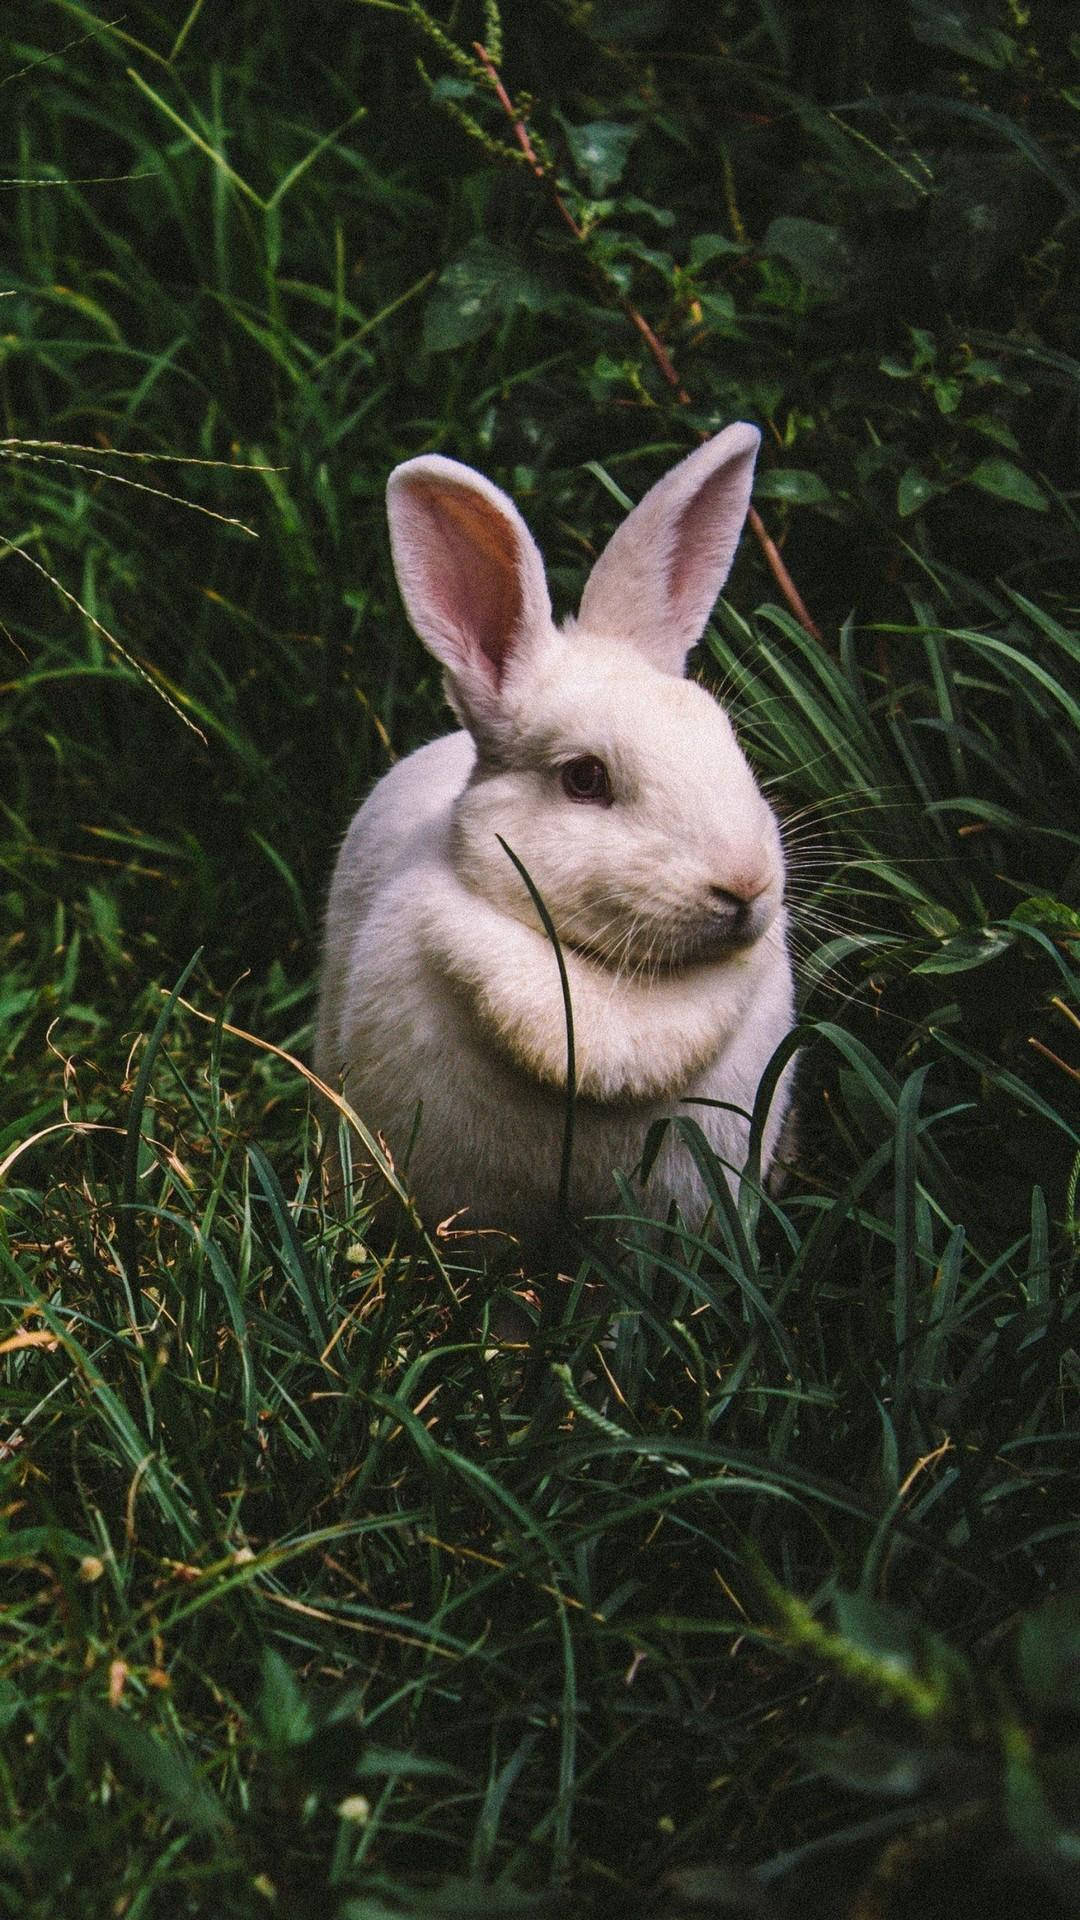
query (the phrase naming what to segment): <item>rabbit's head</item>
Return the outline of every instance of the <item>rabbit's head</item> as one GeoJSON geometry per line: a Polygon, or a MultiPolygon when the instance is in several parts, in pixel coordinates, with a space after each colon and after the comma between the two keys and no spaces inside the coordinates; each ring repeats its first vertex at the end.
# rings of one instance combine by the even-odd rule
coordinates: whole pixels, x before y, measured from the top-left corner
{"type": "Polygon", "coordinates": [[[394,469],[387,491],[395,570],[414,629],[445,668],[448,698],[477,745],[475,768],[455,807],[452,856],[462,881],[515,919],[540,924],[528,890],[498,840],[512,847],[543,899],[563,944],[620,973],[658,973],[734,957],[763,937],[780,910],[784,878],[779,832],[722,708],[703,688],[684,677],[687,654],[700,635],[728,571],[749,503],[758,431],[739,422],[692,452],[651,489],[616,531],[589,576],[577,619],[554,626],[541,555],[512,502],[465,465],[435,455],[413,459],[394,469]]]}

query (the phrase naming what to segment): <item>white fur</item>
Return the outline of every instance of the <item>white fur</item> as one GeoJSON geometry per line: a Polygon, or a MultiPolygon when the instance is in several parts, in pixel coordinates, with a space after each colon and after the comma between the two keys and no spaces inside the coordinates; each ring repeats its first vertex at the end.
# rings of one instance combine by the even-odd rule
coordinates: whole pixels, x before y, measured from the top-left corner
{"type": "MultiPolygon", "coordinates": [[[[540,554],[513,504],[482,475],[436,455],[407,461],[390,475],[388,505],[395,569],[413,626],[446,669],[447,693],[464,728],[414,752],[383,778],[354,818],[336,866],[327,915],[315,1065],[400,1157],[416,1134],[405,1178],[430,1224],[466,1208],[465,1221],[537,1237],[553,1224],[566,1105],[566,1027],[556,956],[523,881],[497,839],[502,836],[528,871],[559,933],[573,1004],[578,1096],[571,1204],[578,1215],[603,1210],[613,1200],[613,1169],[633,1170],[653,1119],[688,1111],[734,1170],[745,1162],[748,1124],[739,1114],[686,1102],[704,1098],[750,1110],[766,1063],[792,1023],[779,832],[720,706],[682,673],[729,568],[748,504],[758,432],[740,422],[694,451],[653,487],[617,530],[589,576],[577,621],[554,627],[540,554]],[[601,758],[609,774],[611,804],[567,798],[560,770],[583,755],[601,758]],[[722,937],[736,902],[746,902],[738,943],[722,937]]],[[[691,1222],[704,1214],[705,1192],[686,1148],[669,1129],[646,1192],[658,1212],[674,1199],[691,1222]]],[[[782,1082],[766,1125],[762,1169],[770,1162],[790,1094],[782,1082]]]]}

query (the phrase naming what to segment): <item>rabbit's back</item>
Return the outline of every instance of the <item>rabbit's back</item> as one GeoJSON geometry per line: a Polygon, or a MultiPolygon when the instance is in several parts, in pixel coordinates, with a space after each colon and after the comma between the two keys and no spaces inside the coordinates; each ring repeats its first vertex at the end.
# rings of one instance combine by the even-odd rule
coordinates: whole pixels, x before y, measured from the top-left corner
{"type": "Polygon", "coordinates": [[[362,964],[361,932],[374,902],[382,900],[389,885],[396,881],[395,896],[407,903],[411,885],[420,886],[423,869],[443,856],[455,799],[465,784],[476,756],[469,733],[461,731],[436,739],[401,760],[380,779],[351,822],[335,863],[324,928],[323,961],[316,1025],[315,1072],[331,1086],[337,1086],[348,1064],[343,1031],[345,984],[357,966],[358,942],[362,964]]]}
{"type": "Polygon", "coordinates": [[[352,820],[338,856],[331,889],[327,946],[334,946],[331,923],[340,916],[346,936],[363,918],[369,905],[393,874],[420,866],[441,843],[449,825],[453,803],[466,784],[476,756],[473,741],[467,732],[459,731],[437,739],[407,755],[381,777],[352,820]]]}

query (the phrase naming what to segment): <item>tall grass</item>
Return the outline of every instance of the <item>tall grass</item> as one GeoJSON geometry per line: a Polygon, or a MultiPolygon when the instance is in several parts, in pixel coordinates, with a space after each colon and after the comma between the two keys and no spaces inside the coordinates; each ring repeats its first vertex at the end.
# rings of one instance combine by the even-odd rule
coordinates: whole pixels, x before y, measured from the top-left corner
{"type": "Polygon", "coordinates": [[[0,1906],[27,1915],[801,1915],[1069,1912],[1077,1901],[1077,1182],[1080,1163],[1077,825],[1075,55],[1065,22],[1001,8],[620,5],[341,6],[99,10],[34,1],[3,43],[0,649],[3,1452],[0,1906]],[[380,495],[395,460],[434,447],[471,461],[515,493],[539,535],[565,608],[619,512],[698,434],[737,416],[766,428],[757,506],[818,632],[802,623],[764,547],[749,536],[701,655],[785,824],[800,980],[801,1140],[784,1192],[730,1192],[691,1123],[679,1123],[716,1197],[711,1236],[644,1221],[633,1173],[557,1274],[402,1223],[390,1249],[367,1232],[377,1181],[345,1221],[324,1212],[306,1059],[320,906],[337,837],[369,779],[444,722],[437,683],[392,594],[380,495]]]}

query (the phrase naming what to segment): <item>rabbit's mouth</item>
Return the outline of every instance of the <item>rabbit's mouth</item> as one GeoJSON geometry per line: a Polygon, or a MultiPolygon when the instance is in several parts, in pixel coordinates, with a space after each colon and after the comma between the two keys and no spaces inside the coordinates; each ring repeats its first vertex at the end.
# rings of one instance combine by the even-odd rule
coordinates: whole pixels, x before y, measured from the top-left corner
{"type": "Polygon", "coordinates": [[[774,920],[781,904],[775,885],[765,884],[753,893],[730,892],[720,887],[712,887],[708,917],[698,925],[698,939],[707,953],[715,950],[720,954],[752,947],[762,938],[774,920]]]}
{"type": "Polygon", "coordinates": [[[599,942],[560,936],[562,947],[588,963],[620,977],[633,976],[648,979],[673,975],[711,964],[718,964],[755,945],[775,918],[776,906],[760,897],[746,902],[727,895],[706,911],[676,922],[638,922],[622,935],[599,942]]]}
{"type": "Polygon", "coordinates": [[[669,942],[670,963],[666,971],[678,971],[712,963],[719,963],[755,945],[774,916],[758,911],[756,903],[739,903],[737,912],[727,908],[709,914],[677,931],[669,942]]]}

